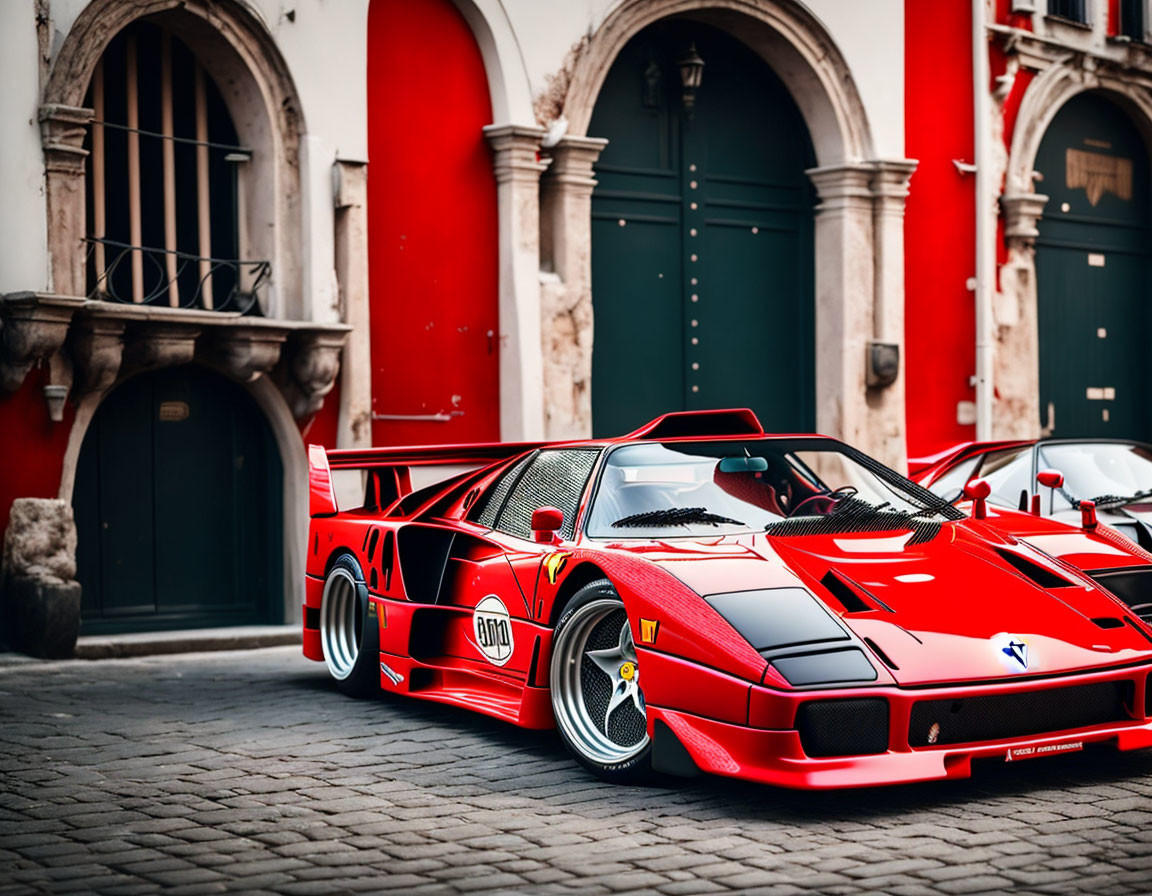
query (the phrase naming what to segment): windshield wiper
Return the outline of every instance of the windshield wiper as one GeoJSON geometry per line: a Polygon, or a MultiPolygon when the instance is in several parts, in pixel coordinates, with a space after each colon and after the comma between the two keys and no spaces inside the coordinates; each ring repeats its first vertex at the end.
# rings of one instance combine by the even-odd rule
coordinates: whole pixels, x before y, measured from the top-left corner
{"type": "MultiPolygon", "coordinates": [[[[1152,489],[1148,489],[1129,496],[1124,496],[1106,495],[1098,496],[1092,499],[1098,509],[1109,509],[1121,507],[1152,496],[1152,489]]],[[[1079,501],[1072,502],[1074,507],[1079,507],[1079,501]]]]}
{"type": "Polygon", "coordinates": [[[747,525],[740,521],[708,512],[705,507],[691,507],[689,508],[671,508],[638,513],[619,519],[612,523],[612,527],[646,527],[664,525],[686,525],[694,523],[713,525],[729,524],[742,526],[747,525]]]}

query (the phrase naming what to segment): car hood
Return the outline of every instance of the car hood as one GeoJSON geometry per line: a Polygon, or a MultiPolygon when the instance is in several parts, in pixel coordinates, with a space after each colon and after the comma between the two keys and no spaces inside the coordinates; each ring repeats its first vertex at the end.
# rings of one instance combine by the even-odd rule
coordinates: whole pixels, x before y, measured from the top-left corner
{"type": "Polygon", "coordinates": [[[1106,592],[1030,547],[976,522],[945,523],[936,537],[918,545],[910,532],[815,535],[799,537],[747,536],[697,544],[691,549],[681,541],[674,550],[649,557],[701,595],[763,590],[763,613],[773,613],[771,589],[805,587],[866,646],[878,667],[887,669],[900,685],[986,680],[1070,672],[1146,659],[1152,656],[1152,643],[1124,619],[1125,609],[1106,592]],[[846,602],[832,593],[844,585],[852,590],[846,602]],[[1011,642],[1027,645],[1012,651],[1011,642]]]}

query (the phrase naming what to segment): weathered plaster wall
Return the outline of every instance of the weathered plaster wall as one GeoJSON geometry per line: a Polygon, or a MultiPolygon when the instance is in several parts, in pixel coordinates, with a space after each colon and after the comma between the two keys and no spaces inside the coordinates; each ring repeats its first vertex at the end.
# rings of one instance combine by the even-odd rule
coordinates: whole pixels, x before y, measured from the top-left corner
{"type": "MultiPolygon", "coordinates": [[[[902,158],[904,153],[904,105],[903,100],[904,0],[871,0],[867,3],[854,3],[843,0],[813,0],[801,6],[817,17],[835,41],[848,64],[869,118],[877,158],[902,158]]],[[[571,0],[567,2],[541,2],[537,0],[505,0],[504,6],[517,39],[534,100],[548,91],[554,78],[564,77],[562,63],[571,51],[594,32],[617,7],[623,5],[622,0],[571,0]]],[[[774,5],[749,1],[749,8],[774,5]]]]}
{"type": "Polygon", "coordinates": [[[0,57],[3,61],[3,87],[0,91],[0,132],[5,144],[0,154],[0,193],[4,198],[0,226],[0,293],[24,290],[48,290],[50,286],[44,196],[43,165],[38,121],[39,76],[35,4],[31,2],[5,3],[0,10],[0,57]]]}

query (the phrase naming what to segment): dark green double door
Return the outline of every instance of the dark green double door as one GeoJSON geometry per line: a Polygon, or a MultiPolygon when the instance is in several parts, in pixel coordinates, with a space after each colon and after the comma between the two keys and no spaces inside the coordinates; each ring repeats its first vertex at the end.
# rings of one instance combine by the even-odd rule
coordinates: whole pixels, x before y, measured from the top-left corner
{"type": "Polygon", "coordinates": [[[1105,437],[1147,439],[1152,437],[1152,391],[1148,387],[1150,256],[1148,153],[1137,130],[1123,111],[1101,96],[1089,93],[1072,99],[1057,113],[1039,149],[1035,168],[1044,176],[1036,189],[1050,197],[1039,227],[1036,253],[1038,308],[1041,427],[1055,437],[1105,437]]]}
{"type": "Polygon", "coordinates": [[[212,371],[190,366],[137,376],[114,390],[101,405],[84,439],[77,470],[73,501],[78,533],[78,577],[83,589],[83,633],[245,624],[276,621],[282,604],[282,467],[271,431],[261,411],[240,387],[212,371]]]}
{"type": "Polygon", "coordinates": [[[610,139],[597,165],[592,212],[592,253],[594,326],[592,400],[595,435],[621,434],[668,411],[740,406],[752,407],[769,431],[809,431],[814,428],[813,241],[813,192],[804,170],[813,164],[812,148],[802,118],[782,83],[761,58],[732,38],[708,26],[678,20],[651,27],[632,40],[619,55],[598,98],[589,134],[610,139]],[[703,81],[691,109],[685,107],[677,61],[693,44],[704,62],[703,81]]]}

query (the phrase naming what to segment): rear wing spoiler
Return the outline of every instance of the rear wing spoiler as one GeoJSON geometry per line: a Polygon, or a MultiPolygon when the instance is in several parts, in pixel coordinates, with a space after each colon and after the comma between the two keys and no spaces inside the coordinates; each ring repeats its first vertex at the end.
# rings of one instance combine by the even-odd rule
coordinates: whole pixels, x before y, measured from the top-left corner
{"type": "Polygon", "coordinates": [[[361,470],[366,472],[364,507],[370,510],[386,508],[397,500],[412,492],[411,468],[468,466],[479,467],[488,466],[549,444],[545,442],[520,442],[516,443],[484,443],[449,445],[386,447],[359,449],[328,449],[312,443],[308,447],[309,473],[309,512],[311,517],[335,515],[339,510],[332,475],[334,470],[361,470]]]}

